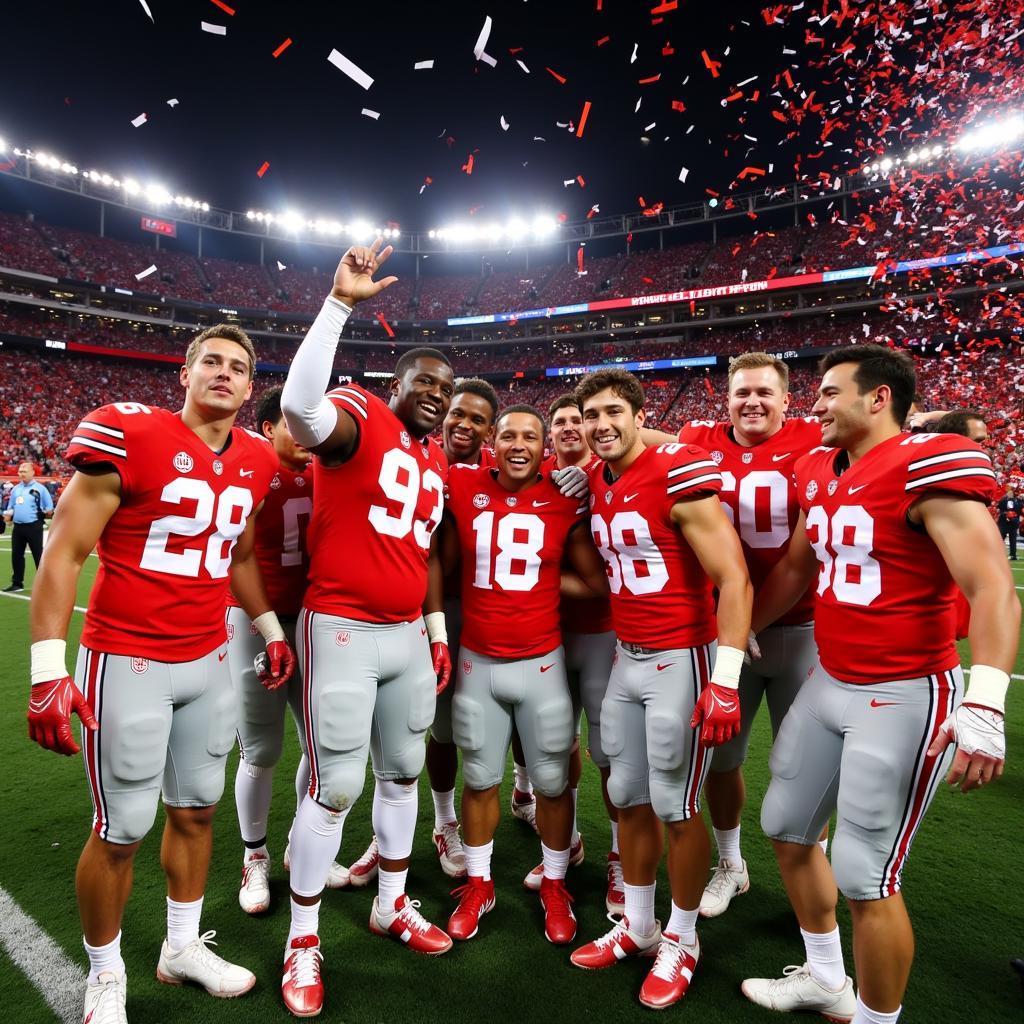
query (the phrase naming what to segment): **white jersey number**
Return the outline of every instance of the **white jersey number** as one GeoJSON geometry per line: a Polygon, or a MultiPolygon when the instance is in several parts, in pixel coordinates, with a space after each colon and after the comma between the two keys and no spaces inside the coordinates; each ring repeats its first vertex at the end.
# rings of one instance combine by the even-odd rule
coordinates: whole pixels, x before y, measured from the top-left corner
{"type": "Polygon", "coordinates": [[[830,520],[823,506],[812,506],[805,517],[810,542],[821,565],[816,593],[821,596],[831,587],[835,598],[842,603],[867,607],[881,594],[882,584],[879,562],[871,555],[874,537],[874,520],[861,505],[839,507],[830,520]]]}
{"type": "Polygon", "coordinates": [[[624,587],[629,593],[639,596],[659,592],[666,586],[669,577],[663,556],[652,538],[648,523],[640,513],[632,511],[616,512],[608,524],[599,514],[591,516],[591,528],[595,543],[607,565],[611,592],[618,595],[624,587]]]}
{"type": "Polygon", "coordinates": [[[202,565],[213,579],[228,576],[232,552],[253,508],[253,497],[249,490],[233,486],[227,486],[218,498],[205,480],[180,476],[167,485],[161,494],[161,501],[177,506],[186,501],[194,501],[196,505],[193,515],[169,515],[156,520],[151,526],[140,563],[142,568],[166,574],[194,578],[198,577],[202,565]],[[187,547],[177,552],[168,550],[168,542],[172,536],[189,538],[202,536],[215,523],[216,529],[206,540],[205,549],[187,547]]]}
{"type": "Polygon", "coordinates": [[[282,567],[292,567],[301,565],[304,553],[300,546],[300,525],[299,520],[302,515],[310,518],[312,511],[312,500],[309,496],[289,498],[282,506],[283,518],[283,540],[280,560],[282,567]]]}
{"type": "Polygon", "coordinates": [[[386,506],[370,505],[368,520],[380,534],[396,538],[403,538],[413,531],[416,542],[422,549],[429,549],[431,534],[440,521],[443,508],[443,481],[433,469],[427,469],[421,475],[419,465],[414,457],[405,451],[397,448],[388,451],[383,458],[378,483],[385,496],[392,502],[401,506],[397,514],[392,514],[386,506]],[[421,490],[435,495],[434,505],[427,520],[416,520],[415,515],[421,490]]]}
{"type": "Polygon", "coordinates": [[[504,591],[531,591],[538,582],[542,561],[540,555],[544,542],[544,521],[537,515],[521,513],[508,513],[499,520],[495,538],[494,522],[495,512],[488,511],[478,514],[471,524],[476,536],[476,558],[474,586],[483,589],[492,589],[495,582],[504,591]],[[492,542],[496,539],[496,550],[492,571],[492,542]]]}
{"type": "MultiPolygon", "coordinates": [[[[788,541],[790,536],[789,507],[789,485],[784,475],[776,470],[757,470],[746,474],[739,482],[737,497],[739,520],[737,525],[733,507],[723,499],[723,507],[743,541],[748,547],[758,549],[778,549],[788,541]],[[757,503],[760,497],[761,503],[767,502],[767,509],[762,503],[762,513],[759,524],[757,503]]],[[[722,470],[723,494],[737,492],[737,480],[733,473],[722,470]]]]}

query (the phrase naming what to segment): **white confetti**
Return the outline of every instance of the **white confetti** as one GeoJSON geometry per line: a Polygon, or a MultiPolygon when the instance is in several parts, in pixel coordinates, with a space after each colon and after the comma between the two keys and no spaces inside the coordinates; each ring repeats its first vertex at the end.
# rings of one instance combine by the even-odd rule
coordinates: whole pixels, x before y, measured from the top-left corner
{"type": "Polygon", "coordinates": [[[685,167],[682,167],[679,174],[678,179],[681,182],[685,182],[689,173],[689,169],[685,167]]]}
{"type": "Polygon", "coordinates": [[[640,108],[642,101],[642,95],[637,101],[634,109],[634,113],[638,112],[640,108]]]}
{"type": "Polygon", "coordinates": [[[500,118],[500,124],[503,131],[508,131],[510,125],[502,114],[500,118]]]}
{"type": "Polygon", "coordinates": [[[372,86],[374,79],[338,51],[333,48],[327,59],[332,64],[363,88],[367,90],[372,86]]]}
{"type": "Polygon", "coordinates": [[[652,123],[646,126],[645,125],[644,131],[647,132],[654,128],[656,126],[656,122],[652,122],[652,123]]]}
{"type": "Polygon", "coordinates": [[[140,281],[149,276],[157,271],[156,265],[150,265],[147,269],[135,275],[136,280],[140,281]]]}
{"type": "Polygon", "coordinates": [[[177,98],[173,98],[166,101],[167,105],[173,108],[180,104],[177,98]]]}
{"type": "Polygon", "coordinates": [[[434,65],[434,59],[415,62],[414,66],[414,70],[418,70],[433,69],[434,65]]]}
{"type": "Polygon", "coordinates": [[[155,20],[146,0],[139,0],[141,6],[151,21],[155,24],[155,20]]]}
{"type": "Polygon", "coordinates": [[[201,26],[202,31],[212,34],[223,36],[226,36],[227,31],[226,26],[219,25],[202,21],[201,26]]]}
{"type": "Polygon", "coordinates": [[[283,271],[287,269],[286,265],[282,263],[279,259],[276,263],[278,271],[283,271]]]}
{"type": "Polygon", "coordinates": [[[361,113],[362,115],[370,118],[376,120],[380,118],[380,113],[372,110],[368,108],[362,108],[361,113]]]}
{"type": "Polygon", "coordinates": [[[546,138],[539,136],[535,136],[534,135],[533,140],[534,141],[546,142],[546,138]]]}
{"type": "Polygon", "coordinates": [[[759,76],[755,75],[737,83],[737,88],[744,86],[756,80],[759,76]]]}
{"type": "Polygon", "coordinates": [[[517,63],[525,73],[529,74],[530,70],[522,60],[517,59],[517,63]]]}
{"type": "Polygon", "coordinates": [[[473,49],[474,56],[479,60],[484,52],[488,41],[492,26],[492,18],[489,16],[485,16],[485,20],[477,39],[473,49]]]}
{"type": "Polygon", "coordinates": [[[492,67],[496,67],[497,60],[485,52],[480,54],[479,60],[487,64],[492,67]]]}
{"type": "Polygon", "coordinates": [[[638,43],[634,43],[634,45],[630,59],[631,64],[635,63],[637,57],[638,47],[638,43]]]}
{"type": "Polygon", "coordinates": [[[146,113],[142,113],[135,118],[131,120],[131,124],[135,127],[140,127],[145,124],[148,120],[148,116],[146,113]]]}
{"type": "Polygon", "coordinates": [[[569,187],[576,183],[576,179],[573,178],[563,180],[563,187],[569,187]]]}

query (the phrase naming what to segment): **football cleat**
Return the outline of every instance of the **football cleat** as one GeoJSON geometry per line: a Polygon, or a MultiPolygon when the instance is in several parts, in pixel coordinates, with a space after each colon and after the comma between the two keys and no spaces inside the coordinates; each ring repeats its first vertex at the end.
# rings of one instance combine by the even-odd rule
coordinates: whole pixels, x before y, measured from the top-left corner
{"type": "Polygon", "coordinates": [[[811,974],[807,963],[800,965],[791,965],[784,968],[783,978],[774,979],[747,979],[741,983],[741,991],[751,1002],[769,1009],[781,1011],[815,1011],[834,1024],[849,1024],[856,1012],[856,998],[851,977],[846,977],[843,987],[836,991],[826,987],[811,974]]]}
{"type": "Polygon", "coordinates": [[[466,884],[452,891],[452,895],[459,899],[458,906],[449,919],[447,931],[451,938],[463,941],[473,938],[477,934],[480,918],[495,907],[495,896],[493,880],[485,880],[481,877],[468,876],[466,884]]]}
{"type": "Polygon", "coordinates": [[[458,821],[446,823],[439,829],[434,828],[432,836],[443,872],[450,878],[458,878],[466,876],[466,859],[459,831],[458,821]]]}
{"type": "MultiPolygon", "coordinates": [[[[534,867],[524,878],[523,883],[524,888],[533,891],[540,891],[544,875],[543,862],[534,867]]],[[[577,841],[570,849],[569,866],[577,866],[583,862],[584,856],[584,850],[582,836],[580,835],[577,841]]]]}
{"type": "Polygon", "coordinates": [[[216,932],[211,930],[203,934],[178,951],[172,951],[165,939],[162,947],[156,973],[157,979],[164,983],[175,985],[192,982],[203,988],[210,994],[219,998],[232,998],[243,995],[254,986],[256,979],[254,974],[245,968],[228,962],[213,952],[209,947],[217,944],[212,941],[216,932]]]}
{"type": "Polygon", "coordinates": [[[405,944],[415,952],[432,956],[440,955],[448,951],[453,945],[451,937],[439,928],[426,920],[419,911],[420,901],[410,901],[405,893],[396,900],[394,913],[388,915],[380,913],[378,899],[374,897],[369,920],[369,929],[375,934],[392,937],[405,944]]]}
{"type": "Polygon", "coordinates": [[[349,879],[349,885],[356,888],[361,888],[366,886],[378,876],[380,856],[377,836],[373,836],[371,842],[361,857],[348,867],[349,879]]]}
{"type": "Polygon", "coordinates": [[[728,860],[723,859],[713,868],[711,877],[701,897],[699,910],[700,916],[707,918],[717,917],[725,912],[735,896],[746,893],[750,888],[749,876],[746,862],[741,860],[739,866],[728,860]]]}
{"type": "Polygon", "coordinates": [[[313,934],[294,938],[287,947],[282,978],[282,996],[285,1006],[296,1017],[310,1017],[319,1015],[324,1005],[324,987],[321,974],[322,955],[318,937],[313,934]]]}
{"type": "MultiPolygon", "coordinates": [[[[350,883],[349,869],[335,861],[330,866],[325,887],[329,889],[340,889],[348,887],[350,883]]],[[[290,871],[290,844],[287,844],[285,850],[283,860],[283,864],[285,871],[290,871]]]]}
{"type": "Polygon", "coordinates": [[[531,795],[526,800],[519,802],[516,798],[517,790],[513,790],[511,801],[511,811],[514,817],[524,822],[532,828],[535,832],[539,834],[538,828],[536,822],[536,799],[531,795]]]}
{"type": "Polygon", "coordinates": [[[641,987],[639,998],[640,1003],[652,1009],[664,1009],[676,1003],[685,995],[700,957],[699,940],[691,946],[682,945],[677,935],[663,933],[655,963],[641,987]]]}
{"type": "Polygon", "coordinates": [[[607,860],[607,875],[606,908],[609,915],[620,916],[624,914],[625,910],[624,885],[621,864],[619,854],[610,851],[607,860]]]}
{"type": "Polygon", "coordinates": [[[540,899],[544,912],[544,926],[545,936],[550,943],[562,945],[569,943],[576,935],[577,923],[572,907],[573,898],[566,888],[563,879],[543,878],[540,889],[540,899]]]}
{"type": "Polygon", "coordinates": [[[239,892],[239,903],[244,912],[251,915],[261,914],[269,910],[270,898],[269,878],[270,872],[270,861],[266,856],[259,854],[246,859],[243,866],[242,880],[239,892]]]}
{"type": "Polygon", "coordinates": [[[87,984],[86,990],[82,1024],[127,1024],[126,1005],[126,974],[118,975],[110,971],[104,971],[99,974],[96,982],[87,984]]]}
{"type": "Polygon", "coordinates": [[[662,934],[659,922],[655,921],[655,930],[647,937],[631,930],[625,916],[618,920],[611,918],[614,927],[604,935],[574,951],[569,958],[574,965],[583,969],[594,970],[607,968],[630,956],[643,956],[654,957],[658,952],[662,934]]]}

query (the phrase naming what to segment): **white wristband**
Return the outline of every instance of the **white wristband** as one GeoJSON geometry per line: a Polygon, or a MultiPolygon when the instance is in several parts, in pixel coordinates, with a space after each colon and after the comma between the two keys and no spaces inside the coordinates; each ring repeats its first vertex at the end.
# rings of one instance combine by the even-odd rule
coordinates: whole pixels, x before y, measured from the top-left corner
{"type": "Polygon", "coordinates": [[[271,610],[260,615],[253,619],[252,623],[268,645],[273,642],[284,641],[286,636],[275,612],[271,610]]]}
{"type": "Polygon", "coordinates": [[[424,615],[424,621],[427,631],[428,639],[430,644],[439,642],[448,645],[448,640],[445,616],[444,612],[432,612],[424,615]]]}
{"type": "Polygon", "coordinates": [[[964,704],[977,704],[997,711],[1001,714],[1005,714],[1005,699],[1010,677],[1006,672],[987,665],[975,664],[972,668],[968,688],[963,700],[964,704]]]}
{"type": "Polygon", "coordinates": [[[740,672],[744,662],[745,652],[735,648],[718,645],[715,663],[710,682],[732,689],[738,689],[740,672]]]}
{"type": "Polygon", "coordinates": [[[66,668],[66,641],[61,639],[46,639],[32,644],[30,649],[31,679],[32,685],[62,678],[68,675],[66,668]]]}

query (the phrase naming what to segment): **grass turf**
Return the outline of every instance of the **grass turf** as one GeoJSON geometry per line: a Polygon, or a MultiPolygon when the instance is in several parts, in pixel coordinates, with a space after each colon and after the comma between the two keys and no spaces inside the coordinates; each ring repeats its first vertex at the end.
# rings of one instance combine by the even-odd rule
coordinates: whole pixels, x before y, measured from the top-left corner
{"type": "MultiPolygon", "coordinates": [[[[544,941],[538,900],[521,888],[522,877],[539,859],[538,842],[526,826],[504,813],[494,844],[498,907],[485,919],[478,937],[438,959],[422,958],[366,930],[374,888],[326,893],[320,918],[328,996],[324,1020],[428,1022],[494,1016],[530,1021],[647,1019],[635,996],[650,961],[624,963],[609,971],[585,974],[568,964],[568,952],[544,941]]],[[[1024,833],[1024,688],[1016,680],[1007,709],[1008,769],[1000,783],[968,797],[942,786],[917,838],[904,878],[904,894],[914,920],[918,948],[902,1019],[929,1023],[1021,1020],[1022,992],[1006,961],[1024,954],[1024,899],[1014,881],[1024,833]]],[[[278,997],[281,956],[287,929],[287,878],[279,863],[294,806],[293,772],[298,748],[292,731],[275,781],[269,845],[274,858],[271,913],[260,919],[247,918],[236,904],[241,855],[231,788],[238,754],[229,758],[225,799],[217,818],[214,856],[203,913],[203,928],[216,928],[219,952],[257,973],[257,988],[242,1000],[213,1000],[200,991],[162,986],[153,976],[165,921],[163,878],[159,868],[159,831],[150,834],[137,857],[134,892],[124,921],[123,950],[129,973],[128,1018],[137,1022],[181,1022],[201,1015],[206,1023],[289,1019],[278,997]]],[[[60,758],[28,742],[23,718],[28,680],[28,601],[0,599],[0,641],[6,654],[0,685],[3,767],[0,884],[77,962],[85,963],[74,896],[74,867],[92,815],[80,758],[60,758]]],[[[744,816],[743,846],[752,879],[751,890],[722,917],[699,926],[704,955],[687,999],[671,1013],[709,1024],[779,1020],[744,1000],[737,987],[744,976],[777,976],[785,964],[803,961],[802,947],[766,840],[758,828],[758,808],[768,780],[768,716],[758,716],[747,766],[748,803],[744,816]]],[[[569,874],[583,941],[604,932],[604,860],[609,838],[595,767],[586,762],[577,813],[587,852],[585,863],[569,874]]],[[[420,813],[408,889],[430,919],[443,927],[454,904],[431,847],[431,795],[424,777],[420,792],[420,813]]],[[[55,1019],[37,992],[7,957],[0,953],[0,1004],[16,1010],[21,1024],[55,1019]]],[[[370,836],[371,779],[347,820],[340,859],[347,864],[361,854],[370,836]]],[[[85,606],[97,563],[93,557],[82,575],[78,604],[85,606]]],[[[848,970],[852,971],[848,913],[839,911],[848,970]]],[[[658,913],[667,918],[669,895],[663,871],[659,879],[658,913]]],[[[75,651],[83,616],[73,615],[68,652],[75,651]]],[[[6,572],[10,535],[0,538],[0,572],[6,572]]],[[[1014,572],[1018,586],[1024,586],[1024,566],[1014,572]]],[[[502,790],[503,809],[511,795],[509,782],[502,790]]],[[[1024,658],[1014,670],[1024,675],[1024,658]]]]}

